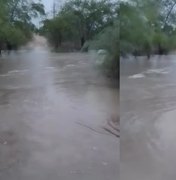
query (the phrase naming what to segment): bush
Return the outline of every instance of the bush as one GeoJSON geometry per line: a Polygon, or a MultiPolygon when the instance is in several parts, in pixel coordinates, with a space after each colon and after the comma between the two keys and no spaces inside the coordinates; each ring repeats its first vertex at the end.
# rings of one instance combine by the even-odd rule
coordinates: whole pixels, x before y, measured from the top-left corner
{"type": "Polygon", "coordinates": [[[101,66],[108,76],[115,78],[119,78],[119,63],[120,55],[119,36],[119,29],[117,21],[113,26],[107,28],[101,33],[100,33],[92,43],[91,45],[91,49],[97,49],[95,50],[103,49],[107,51],[107,54],[104,59],[101,65],[101,66]]]}

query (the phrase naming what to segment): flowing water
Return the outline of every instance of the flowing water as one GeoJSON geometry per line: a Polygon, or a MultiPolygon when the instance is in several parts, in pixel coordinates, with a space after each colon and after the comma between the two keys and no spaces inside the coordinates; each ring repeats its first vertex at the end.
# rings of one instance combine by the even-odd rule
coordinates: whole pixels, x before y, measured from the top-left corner
{"type": "Polygon", "coordinates": [[[121,180],[176,180],[176,173],[175,169],[176,165],[176,158],[175,154],[176,150],[176,56],[174,55],[162,56],[155,56],[150,60],[146,60],[145,58],[122,60],[121,63],[121,99],[120,101],[121,109],[121,180]]]}
{"type": "Polygon", "coordinates": [[[65,53],[51,53],[44,44],[40,43],[31,43],[28,48],[24,48],[17,52],[13,52],[9,55],[4,55],[0,59],[0,180],[7,180],[91,180],[116,180],[119,176],[119,143],[117,138],[104,130],[103,127],[110,116],[117,113],[118,99],[117,89],[100,74],[92,65],[92,60],[91,56],[87,54],[75,53],[63,54],[65,53]]]}

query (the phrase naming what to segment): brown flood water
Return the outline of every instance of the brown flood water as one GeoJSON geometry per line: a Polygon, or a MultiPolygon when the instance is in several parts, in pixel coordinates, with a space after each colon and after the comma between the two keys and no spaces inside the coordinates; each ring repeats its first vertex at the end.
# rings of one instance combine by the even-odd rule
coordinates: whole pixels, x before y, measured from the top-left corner
{"type": "Polygon", "coordinates": [[[0,61],[0,179],[3,180],[102,180],[115,180],[119,178],[119,139],[107,132],[103,128],[107,119],[113,114],[117,115],[118,99],[117,89],[92,66],[92,59],[89,54],[73,53],[68,54],[60,53],[52,53],[41,43],[33,43],[27,49],[25,48],[17,52],[13,52],[9,55],[3,55],[0,61]]]}
{"type": "Polygon", "coordinates": [[[176,180],[176,158],[175,154],[176,150],[176,55],[170,55],[166,56],[153,56],[151,60],[148,60],[140,58],[138,60],[130,59],[121,61],[121,90],[120,94],[121,118],[121,172],[121,180],[176,180]]]}

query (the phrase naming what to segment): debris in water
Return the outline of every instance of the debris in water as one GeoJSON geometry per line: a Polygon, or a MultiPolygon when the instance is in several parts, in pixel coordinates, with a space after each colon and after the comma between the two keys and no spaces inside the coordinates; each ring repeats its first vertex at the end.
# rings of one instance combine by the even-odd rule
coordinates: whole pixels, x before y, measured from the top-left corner
{"type": "Polygon", "coordinates": [[[120,121],[119,117],[112,116],[111,118],[107,120],[107,123],[105,127],[103,127],[103,129],[115,136],[119,138],[120,136],[120,121]]]}
{"type": "Polygon", "coordinates": [[[143,74],[136,74],[128,77],[131,79],[144,78],[146,76],[143,74]]]}

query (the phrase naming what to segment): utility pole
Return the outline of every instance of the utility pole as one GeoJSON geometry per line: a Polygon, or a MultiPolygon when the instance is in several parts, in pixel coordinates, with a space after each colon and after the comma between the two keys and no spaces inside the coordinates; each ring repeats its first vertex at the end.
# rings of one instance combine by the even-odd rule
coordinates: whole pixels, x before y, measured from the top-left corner
{"type": "Polygon", "coordinates": [[[56,0],[53,0],[53,18],[57,17],[56,16],[56,0]]]}

